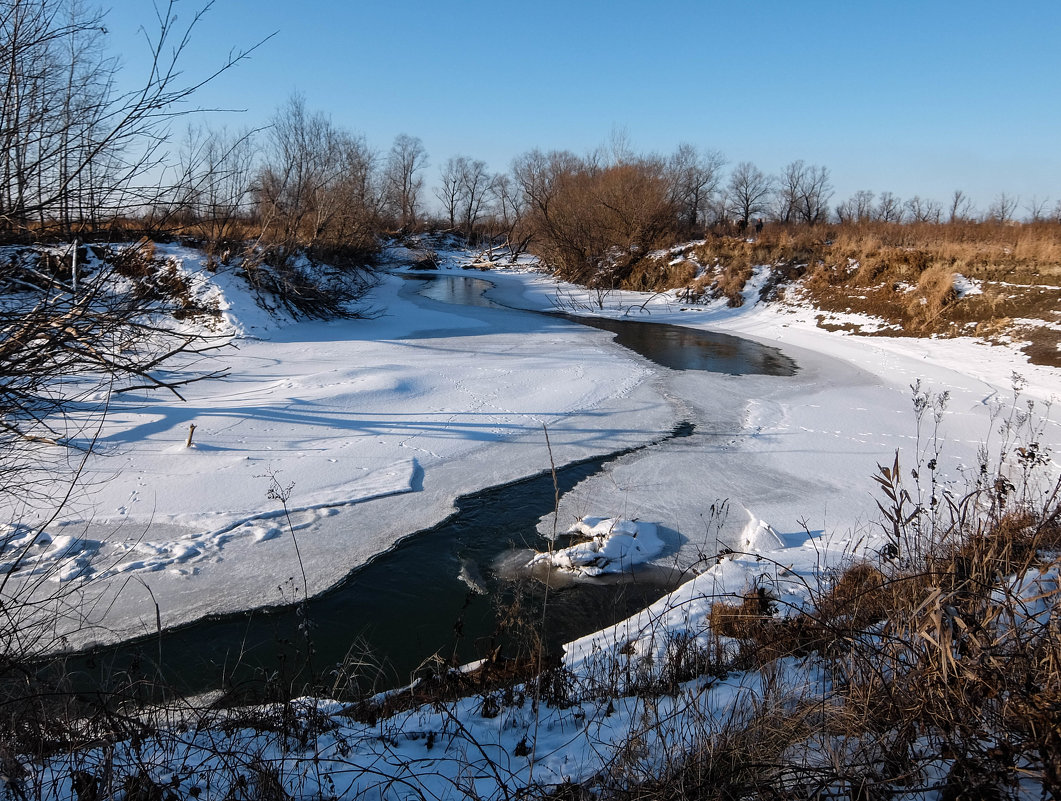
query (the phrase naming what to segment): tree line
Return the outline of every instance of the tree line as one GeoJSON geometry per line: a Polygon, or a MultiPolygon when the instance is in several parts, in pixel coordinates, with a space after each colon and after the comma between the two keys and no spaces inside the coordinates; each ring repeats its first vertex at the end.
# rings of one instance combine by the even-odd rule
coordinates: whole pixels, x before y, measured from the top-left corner
{"type": "Polygon", "coordinates": [[[155,206],[174,189],[163,175],[169,156],[168,139],[174,120],[189,112],[181,109],[202,85],[244,59],[254,48],[234,51],[200,78],[189,78],[182,62],[193,32],[209,5],[181,23],[175,9],[175,0],[165,0],[155,5],[156,28],[144,32],[149,55],[147,72],[123,90],[117,59],[105,56],[108,32],[103,13],[83,0],[1,0],[0,5],[0,235],[9,242],[99,229],[117,216],[155,206]]]}
{"type": "MultiPolygon", "coordinates": [[[[621,142],[584,155],[534,150],[517,156],[507,171],[495,172],[474,156],[456,153],[437,166],[437,184],[425,186],[429,157],[421,139],[402,133],[382,152],[294,96],[278,108],[266,128],[238,131],[191,128],[175,147],[170,140],[178,102],[190,97],[202,82],[183,82],[178,63],[196,21],[178,30],[171,2],[149,42],[153,59],[149,74],[137,89],[119,92],[116,63],[102,56],[106,29],[102,16],[78,0],[2,0],[0,8],[0,236],[9,241],[97,233],[115,225],[197,235],[208,242],[258,241],[287,254],[304,248],[324,254],[370,254],[382,234],[431,228],[452,230],[472,243],[506,243],[517,253],[529,248],[576,279],[666,242],[698,237],[711,230],[740,234],[766,223],[810,226],[869,222],[942,224],[968,221],[1061,220],[1061,204],[1000,194],[986,211],[978,212],[961,189],[944,201],[863,190],[837,201],[828,167],[796,160],[770,175],[748,160],[730,166],[720,152],[682,143],[669,155],[635,154],[621,142]]],[[[246,51],[232,55],[212,76],[241,60],[246,51]]]]}
{"type": "Polygon", "coordinates": [[[533,150],[515,157],[508,171],[492,172],[484,161],[465,154],[450,155],[437,169],[437,184],[428,191],[424,181],[430,159],[420,138],[401,133],[387,152],[375,151],[363,138],[337,127],[325,113],[307,111],[303,98],[293,96],[262,131],[236,134],[201,132],[190,137],[182,157],[186,167],[179,191],[157,211],[158,216],[202,229],[209,238],[223,238],[233,230],[254,230],[268,241],[290,247],[372,251],[381,233],[448,229],[473,244],[507,244],[515,253],[530,249],[577,281],[610,260],[634,259],[645,249],[718,231],[741,234],[767,223],[808,226],[872,222],[937,224],[977,222],[1013,223],[1023,207],[1028,221],[1061,221],[1061,201],[1048,210],[1047,200],[1034,198],[1022,206],[1018,197],[1001,193],[985,212],[978,212],[965,192],[957,190],[944,202],[915,195],[905,200],[888,191],[861,190],[837,203],[829,167],[796,160],[770,175],[748,160],[729,167],[722,153],[684,142],[670,156],[636,154],[624,147],[601,148],[584,156],[568,151],[533,150]]]}

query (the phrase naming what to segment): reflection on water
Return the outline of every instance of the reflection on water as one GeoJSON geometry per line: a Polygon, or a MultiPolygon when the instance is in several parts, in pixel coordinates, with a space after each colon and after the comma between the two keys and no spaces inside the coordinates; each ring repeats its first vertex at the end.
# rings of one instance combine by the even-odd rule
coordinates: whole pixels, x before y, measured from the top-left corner
{"type": "MultiPolygon", "coordinates": [[[[777,348],[728,334],[663,323],[581,316],[569,313],[543,312],[551,316],[614,333],[616,343],[633,351],[661,366],[677,370],[698,370],[734,375],[750,375],[793,376],[797,371],[797,364],[777,348]]],[[[417,274],[414,278],[424,284],[417,294],[430,299],[450,304],[494,308],[504,308],[484,295],[494,285],[482,278],[445,274],[426,276],[417,274]]]]}
{"type": "Polygon", "coordinates": [[[425,285],[417,294],[441,302],[459,305],[495,308],[505,308],[485,297],[485,292],[492,288],[493,284],[483,279],[457,275],[422,276],[418,274],[411,279],[423,281],[425,285]]]}
{"type": "Polygon", "coordinates": [[[699,370],[736,375],[750,375],[793,376],[797,370],[795,362],[776,348],[735,336],[676,325],[630,320],[575,316],[566,313],[559,316],[577,323],[616,333],[615,343],[632,350],[662,366],[678,370],[699,370]]]}
{"type": "MultiPolygon", "coordinates": [[[[331,697],[406,684],[417,667],[434,654],[461,662],[475,660],[512,637],[498,634],[499,619],[519,601],[526,629],[544,624],[544,638],[550,649],[625,618],[663,596],[678,580],[668,572],[647,570],[624,582],[583,582],[549,590],[525,573],[513,575],[501,566],[529,559],[529,549],[545,550],[549,543],[537,533],[538,520],[554,508],[554,478],[548,473],[460,498],[456,515],[435,527],[411,536],[351,574],[340,586],[303,604],[207,619],[155,636],[71,658],[65,665],[73,680],[88,688],[107,682],[112,675],[163,664],[162,676],[181,693],[192,694],[223,688],[252,700],[273,693],[309,691],[308,677],[295,678],[306,669],[306,661],[318,673],[349,658],[386,667],[382,674],[365,667],[356,682],[326,690],[331,697]]],[[[561,468],[556,475],[561,494],[600,469],[614,454],[561,468]]],[[[671,436],[691,436],[694,427],[683,423],[671,436]]]]}

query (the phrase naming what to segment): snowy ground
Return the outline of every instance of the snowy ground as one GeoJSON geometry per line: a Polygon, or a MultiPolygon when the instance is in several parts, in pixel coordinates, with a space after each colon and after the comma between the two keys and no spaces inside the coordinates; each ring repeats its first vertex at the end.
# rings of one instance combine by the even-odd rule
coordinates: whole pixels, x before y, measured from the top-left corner
{"type": "MultiPolygon", "coordinates": [[[[1017,350],[965,340],[858,338],[816,329],[812,313],[784,307],[688,307],[671,298],[610,294],[598,313],[716,328],[781,346],[801,368],[795,377],[732,376],[668,371],[614,346],[604,332],[514,311],[444,306],[412,296],[402,278],[391,277],[375,293],[386,314],[377,320],[251,328],[227,359],[233,378],[201,387],[185,406],[154,396],[116,409],[103,438],[109,452],[89,466],[98,484],[79,501],[80,522],[63,528],[96,536],[91,587],[136,577],[103,622],[115,633],[151,626],[137,593],[149,587],[161,604],[164,626],[208,611],[275,602],[276,586],[295,571],[290,541],[266,496],[271,472],[290,495],[312,589],[320,589],[375,552],[446,513],[454,495],[548,467],[541,427],[546,422],[558,462],[652,440],[679,419],[695,423],[697,434],[631,453],[561,499],[559,529],[576,523],[628,557],[644,531],[658,560],[690,567],[697,576],[642,615],[569,645],[566,660],[574,681],[593,685],[619,665],[658,664],[674,632],[701,633],[710,597],[769,583],[782,605],[800,605],[822,564],[881,545],[871,475],[898,452],[905,470],[934,454],[931,410],[918,434],[910,384],[950,396],[940,422],[939,473],[959,487],[982,445],[1000,442],[999,421],[1012,406],[1014,370],[1026,380],[1017,407],[1033,400],[1043,442],[1056,450],[1061,434],[1045,406],[1061,392],[1060,371],[1029,366],[1017,350]],[[190,421],[198,423],[195,448],[182,447],[190,421]],[[723,545],[735,553],[713,559],[723,545]]],[[[585,780],[623,750],[626,765],[650,776],[697,727],[753,708],[769,680],[818,686],[813,664],[787,659],[772,678],[750,673],[686,683],[675,695],[636,697],[619,686],[561,707],[485,695],[415,709],[368,726],[353,722],[332,702],[306,701],[304,737],[288,719],[274,735],[257,728],[198,729],[175,725],[165,738],[77,758],[80,766],[129,762],[180,793],[222,798],[229,785],[203,781],[215,771],[261,782],[265,765],[289,793],[345,797],[503,797],[522,784],[585,780]]],[[[490,296],[512,306],[547,308],[559,298],[588,314],[598,299],[521,269],[487,275],[496,285],[490,296]]],[[[35,775],[53,798],[74,798],[68,762],[58,761],[35,775]]],[[[1043,581],[1057,582],[1056,570],[1030,579],[1022,595],[1041,598],[1043,581]]]]}
{"type": "MultiPolygon", "coordinates": [[[[1005,419],[1032,408],[1031,421],[1041,429],[1037,438],[1056,453],[1061,433],[1051,402],[1061,396],[1061,371],[1029,364],[1017,347],[992,346],[973,339],[940,340],[892,337],[856,337],[817,328],[814,310],[754,303],[759,289],[752,281],[744,307],[732,310],[719,301],[706,307],[682,304],[670,295],[654,296],[615,292],[606,297],[601,311],[597,294],[536,279],[524,292],[537,303],[560,302],[582,314],[601,314],[715,329],[779,346],[800,365],[798,375],[788,378],[663,371],[664,395],[680,400],[685,418],[697,423],[699,434],[627,455],[601,475],[588,479],[561,499],[558,527],[562,530],[583,516],[618,517],[653,522],[681,544],[677,561],[682,568],[725,547],[751,554],[752,567],[717,586],[720,591],[741,593],[754,579],[760,553],[784,565],[798,564],[808,575],[823,563],[884,545],[873,476],[878,464],[891,465],[897,453],[905,473],[937,455],[940,479],[958,492],[975,476],[982,447],[996,453],[1002,439],[999,430],[1005,419]],[[932,400],[947,397],[939,425],[929,408],[919,426],[914,407],[914,384],[932,400]]],[[[545,534],[555,527],[547,518],[538,527],[545,534]]]]}
{"type": "MultiPolygon", "coordinates": [[[[887,543],[876,502],[881,496],[871,476],[898,456],[904,475],[936,458],[940,483],[960,496],[975,477],[983,452],[996,462],[1007,435],[1001,431],[1018,418],[1028,418],[1021,434],[1011,425],[1009,437],[1033,437],[1053,454],[1048,472],[1056,476],[1060,467],[1061,425],[1051,404],[1061,397],[1061,370],[1029,364],[1019,347],[990,345],[972,338],[943,340],[896,337],[857,337],[818,328],[818,311],[791,306],[758,304],[756,279],[747,287],[744,307],[732,310],[721,301],[703,306],[685,305],[672,296],[614,292],[602,299],[595,293],[538,279],[523,291],[537,303],[559,303],[582,314],[626,317],[719,330],[779,346],[801,367],[796,377],[727,376],[689,371],[664,373],[664,394],[682,400],[684,415],[698,425],[699,434],[626,455],[601,475],[587,479],[561,499],[558,522],[544,518],[538,528],[544,534],[583,518],[616,517],[649,522],[678,539],[680,551],[663,557],[698,575],[642,614],[567,646],[568,666],[585,673],[632,654],[659,660],[674,632],[703,634],[708,607],[720,596],[738,597],[758,586],[767,586],[783,610],[803,607],[823,568],[875,552],[887,543]],[[917,423],[914,386],[930,405],[917,423]],[[713,557],[727,547],[735,552],[720,561],[713,557]]],[[[872,328],[873,320],[859,319],[865,329],[872,328]]]]}
{"type": "MultiPolygon", "coordinates": [[[[154,596],[165,627],[207,614],[280,603],[302,588],[288,583],[300,570],[276,500],[267,497],[274,480],[286,489],[311,593],[320,592],[403,536],[429,526],[448,515],[456,496],[549,469],[545,425],[558,463],[625,448],[653,439],[671,426],[676,414],[654,386],[652,371],[611,343],[607,334],[525,313],[458,309],[417,297],[408,281],[390,276],[374,292],[370,302],[383,312],[374,319],[284,324],[261,312],[236,281],[222,278],[220,291],[235,345],[215,358],[230,377],[188,386],[184,403],[160,393],[113,397],[97,451],[83,473],[83,490],[63,508],[61,522],[35,547],[21,577],[44,573],[87,595],[80,607],[91,619],[71,621],[70,644],[143,633],[155,628],[154,596]],[[197,425],[192,448],[184,447],[190,423],[197,425]]],[[[7,554],[17,553],[21,534],[47,511],[30,508],[7,511],[15,527],[7,554]]],[[[189,271],[199,270],[197,254],[176,250],[189,271]]]]}
{"type": "MultiPolygon", "coordinates": [[[[630,454],[561,499],[561,530],[588,516],[652,522],[665,545],[657,560],[686,567],[724,546],[740,551],[791,548],[793,554],[849,551],[878,537],[871,475],[899,449],[902,463],[912,465],[931,428],[918,435],[909,386],[919,379],[930,392],[949,391],[941,468],[957,482],[992,429],[991,405],[1011,398],[1014,370],[1028,381],[1023,395],[1042,404],[1061,393],[1059,371],[1029,366],[1017,350],[965,340],[858,338],[816,329],[811,311],[754,304],[738,309],[684,305],[673,297],[586,293],[520,267],[474,274],[496,284],[489,297],[512,308],[547,309],[559,304],[580,314],[603,314],[723,330],[779,346],[800,365],[795,377],[737,376],[664,369],[614,344],[605,332],[521,311],[449,305],[419,297],[408,280],[388,275],[370,300],[383,313],[375,319],[291,323],[261,312],[233,279],[210,278],[235,338],[233,347],[219,355],[231,377],[189,386],[185,404],[160,394],[113,398],[98,452],[85,469],[86,486],[35,550],[31,568],[82,592],[88,620],[65,632],[73,645],[154,631],[156,600],[164,627],[209,614],[278,603],[301,591],[297,561],[273,489],[286,489],[311,593],[319,592],[403,536],[431,525],[450,513],[454,497],[549,468],[543,427],[547,425],[556,463],[651,442],[682,419],[696,424],[697,434],[630,454]],[[193,447],[184,447],[190,423],[196,424],[193,447]]],[[[188,271],[200,274],[197,253],[173,248],[188,271]]],[[[23,509],[8,517],[32,525],[37,511],[23,509]]],[[[1061,441],[1056,423],[1046,422],[1045,442],[1061,441]]],[[[440,271],[461,272],[453,258],[440,271]]]]}

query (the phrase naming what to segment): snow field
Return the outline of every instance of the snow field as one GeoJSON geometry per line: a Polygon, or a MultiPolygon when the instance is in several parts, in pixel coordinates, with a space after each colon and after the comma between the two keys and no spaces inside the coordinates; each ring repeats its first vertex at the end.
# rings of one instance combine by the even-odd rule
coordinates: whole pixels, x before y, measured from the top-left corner
{"type": "MultiPolygon", "coordinates": [[[[759,552],[806,541],[840,543],[845,552],[879,542],[872,473],[899,452],[904,466],[925,459],[934,429],[913,415],[910,384],[950,396],[941,426],[940,475],[959,485],[1012,393],[1012,372],[1026,377],[1023,397],[1037,400],[1047,445],[1061,438],[1043,402],[1061,393],[1058,372],[1029,365],[1015,348],[988,347],[976,342],[854,337],[819,330],[808,310],[749,303],[736,310],[719,303],[690,307],[673,296],[610,292],[596,313],[726,330],[782,346],[801,368],[790,378],[668,371],[612,344],[610,334],[515,310],[548,308],[559,298],[586,311],[600,300],[594,293],[557,284],[524,266],[491,272],[491,297],[512,310],[447,305],[416,296],[416,283],[386,276],[369,302],[382,313],[371,319],[302,323],[262,309],[234,274],[206,271],[198,253],[174,246],[165,252],[193,277],[196,291],[215,298],[234,346],[213,357],[229,377],[190,385],[185,404],[160,394],[114,396],[79,493],[21,567],[108,599],[106,616],[68,633],[72,642],[119,638],[154,629],[154,610],[142,597],[122,598],[117,580],[140,575],[163,602],[163,625],[177,625],[200,615],[274,604],[295,563],[283,510],[269,490],[283,488],[313,594],[323,590],[404,535],[428,527],[449,513],[455,496],[549,469],[543,426],[547,425],[556,463],[651,442],[681,419],[695,424],[695,434],[629,454],[561,499],[558,529],[588,518],[635,520],[654,525],[660,544],[648,559],[684,570],[723,548],[759,552]],[[189,425],[195,423],[193,445],[185,448],[189,425]]],[[[10,559],[35,511],[24,509],[9,512],[11,532],[0,559],[10,559]]],[[[445,259],[442,273],[461,273],[457,257],[445,259]]],[[[571,563],[583,570],[600,557],[587,554],[571,563]]],[[[539,526],[544,534],[555,527],[550,515],[539,526]]]]}
{"type": "MultiPolygon", "coordinates": [[[[812,662],[784,658],[769,677],[752,671],[683,682],[672,693],[632,695],[630,685],[673,661],[674,643],[709,643],[711,604],[768,588],[783,615],[806,606],[822,570],[877,552],[887,540],[876,519],[872,474],[899,454],[904,471],[938,456],[940,482],[960,489],[983,448],[997,453],[1004,419],[1033,399],[1041,443],[1055,451],[1061,437],[1045,403],[1061,393],[1058,372],[1029,365],[1015,348],[991,348],[975,342],[850,337],[815,329],[812,314],[797,309],[686,307],[666,296],[648,301],[645,319],[714,327],[782,345],[801,367],[794,379],[671,373],[618,351],[598,332],[573,333],[514,312],[493,315],[417,302],[393,278],[378,289],[389,316],[366,322],[279,326],[261,342],[243,340],[232,370],[238,386],[205,387],[194,414],[175,418],[169,400],[118,408],[106,431],[113,453],[90,466],[101,483],[82,502],[100,516],[66,522],[75,529],[130,519],[147,528],[128,572],[146,575],[174,620],[266,596],[237,593],[291,571],[269,564],[287,543],[280,509],[262,502],[270,475],[291,490],[295,527],[317,585],[446,511],[455,494],[549,466],[534,426],[548,424],[558,461],[651,439],[680,419],[696,424],[696,433],[626,455],[560,499],[559,520],[542,519],[542,533],[574,524],[587,541],[542,557],[558,568],[588,574],[643,558],[685,569],[690,579],[646,611],[568,645],[564,659],[572,698],[564,703],[537,702],[531,686],[420,707],[368,724],[356,722],[334,701],[302,699],[282,725],[172,725],[161,738],[79,755],[79,766],[136,765],[183,797],[226,798],[238,774],[251,782],[266,767],[290,796],[325,794],[343,797],[504,798],[519,786],[585,780],[622,755],[628,768],[649,776],[703,730],[753,712],[775,685],[803,687],[805,701],[826,686],[812,662]],[[913,412],[911,383],[949,399],[939,425],[913,412]],[[192,418],[206,427],[192,450],[179,445],[192,418]],[[1014,370],[1028,380],[1014,408],[1014,370]],[[175,487],[169,496],[156,489],[168,476],[175,487]],[[216,550],[178,558],[208,543],[216,550]],[[490,329],[489,320],[502,320],[508,332],[490,329]],[[106,464],[124,458],[124,470],[106,464]]],[[[1059,583],[1057,567],[1011,578],[1010,592],[1023,601],[1015,628],[1044,620],[1059,583]]],[[[514,270],[495,275],[495,297],[516,305],[546,307],[558,288],[537,274],[514,270]]],[[[62,559],[77,565],[73,536],[49,534],[35,543],[42,567],[62,559]]],[[[59,760],[36,768],[56,799],[75,798],[68,762],[59,760]]],[[[645,298],[612,293],[606,312],[620,317],[645,298]]],[[[89,550],[119,549],[119,536],[82,539],[89,550]]],[[[122,600],[109,624],[136,619],[136,604],[122,600]]],[[[26,544],[30,526],[9,526],[9,542],[26,544]]],[[[281,712],[265,708],[249,711],[260,720],[281,712]]]]}
{"type": "MultiPolygon", "coordinates": [[[[541,325],[541,317],[518,312],[479,315],[418,298],[407,280],[387,276],[372,296],[381,313],[375,318],[301,323],[263,312],[230,275],[213,284],[227,315],[232,345],[209,360],[206,369],[225,369],[229,377],[189,385],[184,403],[163,394],[131,393],[113,396],[93,455],[84,467],[78,492],[61,510],[48,535],[79,541],[78,555],[65,548],[35,549],[33,569],[84,594],[101,616],[74,622],[64,634],[73,646],[137,635],[155,629],[155,614],[147,592],[118,592],[131,576],[141,578],[160,603],[163,626],[174,626],[202,615],[276,604],[284,600],[279,590],[298,568],[281,503],[268,497],[271,486],[284,489],[312,593],[321,592],[404,535],[432,526],[450,513],[456,496],[549,469],[545,426],[559,463],[641,444],[673,425],[673,411],[648,382],[652,373],[596,331],[588,335],[569,323],[541,325]],[[196,424],[191,448],[185,446],[190,424],[196,424]]],[[[12,526],[30,527],[42,510],[27,508],[6,510],[12,526]]],[[[206,272],[195,254],[174,248],[186,271],[206,272]]],[[[18,579],[33,578],[21,564],[18,579]]]]}

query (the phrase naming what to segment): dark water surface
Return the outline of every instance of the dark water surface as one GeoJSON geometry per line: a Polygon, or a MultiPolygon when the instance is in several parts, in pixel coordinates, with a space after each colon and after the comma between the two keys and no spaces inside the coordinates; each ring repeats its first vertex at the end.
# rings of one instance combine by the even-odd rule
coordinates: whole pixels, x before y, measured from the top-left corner
{"type": "Polygon", "coordinates": [[[776,348],[731,335],[668,324],[629,320],[578,316],[565,313],[558,316],[580,324],[615,333],[615,343],[636,352],[659,365],[677,370],[698,370],[734,375],[793,376],[797,370],[795,362],[776,348]]]}
{"type": "MultiPolygon", "coordinates": [[[[797,364],[777,348],[732,335],[670,324],[628,319],[615,319],[577,315],[569,312],[540,312],[550,316],[614,333],[616,343],[633,351],[661,366],[677,370],[698,370],[734,375],[793,376],[797,370],[797,364]]],[[[432,276],[417,275],[409,278],[424,283],[418,294],[429,299],[451,304],[491,308],[506,308],[490,300],[485,294],[494,286],[488,281],[480,278],[458,275],[443,274],[432,276]]]]}
{"type": "MultiPolygon", "coordinates": [[[[497,636],[499,616],[504,618],[518,598],[524,623],[538,628],[545,608],[544,640],[554,651],[568,641],[625,618],[664,595],[679,579],[669,571],[649,570],[618,583],[575,583],[547,591],[543,583],[527,578],[515,582],[500,569],[500,562],[526,563],[530,549],[545,550],[549,545],[537,532],[537,522],[554,508],[554,477],[548,473],[460,498],[457,513],[445,522],[410,537],[355,571],[339,586],[303,604],[208,618],[182,628],[70,658],[65,667],[78,687],[106,685],[114,675],[158,675],[179,693],[193,694],[222,689],[243,700],[324,690],[336,698],[405,684],[417,667],[434,654],[461,664],[482,657],[501,643],[506,653],[517,648],[515,634],[497,636]],[[333,673],[332,666],[352,660],[365,665],[352,671],[352,681],[333,673]],[[324,677],[311,682],[311,673],[324,677]]],[[[600,469],[614,454],[558,469],[555,482],[562,494],[600,469]]],[[[694,429],[685,423],[669,436],[689,436],[694,429]]]]}
{"type": "MultiPolygon", "coordinates": [[[[460,663],[475,660],[501,645],[506,651],[516,648],[516,634],[499,634],[499,621],[515,613],[523,628],[544,626],[542,636],[550,649],[621,620],[665,594],[680,578],[669,570],[646,570],[621,582],[580,582],[558,589],[526,577],[514,579],[501,565],[525,564],[528,549],[545,550],[549,544],[537,534],[538,520],[554,508],[554,478],[546,474],[459,498],[457,514],[434,528],[414,534],[352,573],[339,587],[301,604],[201,620],[183,628],[71,658],[66,665],[78,686],[106,684],[114,674],[158,675],[179,692],[189,694],[224,689],[248,700],[317,691],[336,697],[403,684],[432,655],[460,663]],[[345,661],[361,666],[336,673],[331,667],[345,661]]],[[[779,350],[735,337],[671,325],[562,315],[549,316],[614,332],[617,342],[664,366],[680,370],[704,370],[730,374],[793,375],[797,366],[779,350]]],[[[484,295],[493,285],[477,277],[416,275],[420,295],[434,301],[483,308],[501,308],[484,295]]],[[[615,454],[563,467],[555,477],[561,494],[601,469],[615,454]]],[[[691,435],[693,426],[684,424],[663,438],[691,435]]]]}

